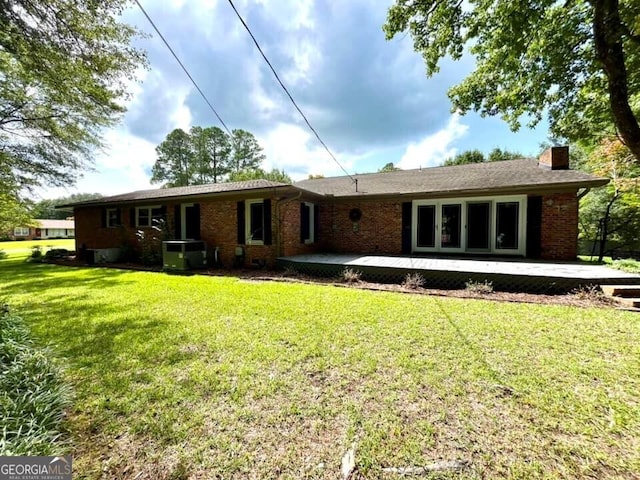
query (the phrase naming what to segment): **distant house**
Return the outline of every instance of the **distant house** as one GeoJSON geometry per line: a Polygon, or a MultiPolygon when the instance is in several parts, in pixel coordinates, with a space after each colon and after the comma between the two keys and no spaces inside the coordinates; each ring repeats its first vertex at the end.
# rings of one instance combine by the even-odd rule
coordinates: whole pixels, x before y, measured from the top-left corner
{"type": "Polygon", "coordinates": [[[9,233],[9,237],[14,240],[20,239],[31,240],[35,239],[60,238],[74,238],[75,234],[75,224],[73,220],[62,220],[40,219],[35,219],[33,223],[37,226],[20,226],[16,227],[9,233]]]}
{"type": "Polygon", "coordinates": [[[203,239],[210,249],[217,249],[219,258],[225,266],[236,263],[273,265],[278,257],[323,252],[393,255],[413,254],[483,256],[511,256],[569,261],[577,256],[578,200],[592,188],[605,185],[607,180],[569,169],[567,147],[553,147],[537,159],[523,159],[497,162],[306,180],[291,185],[262,180],[139,191],[68,205],[74,208],[77,248],[102,249],[128,245],[136,248],[136,231],[149,231],[155,219],[164,219],[173,239],[203,239]]]}

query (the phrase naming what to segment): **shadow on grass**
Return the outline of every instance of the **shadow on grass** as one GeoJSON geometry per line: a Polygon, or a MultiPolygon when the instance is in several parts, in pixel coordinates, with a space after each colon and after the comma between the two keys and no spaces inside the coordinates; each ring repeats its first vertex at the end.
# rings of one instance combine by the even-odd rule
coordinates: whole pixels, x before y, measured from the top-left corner
{"type": "Polygon", "coordinates": [[[99,364],[101,370],[121,370],[119,357],[135,355],[138,360],[155,365],[180,363],[183,356],[168,354],[167,349],[161,348],[161,336],[168,329],[169,319],[158,318],[157,313],[150,313],[139,305],[134,296],[122,299],[122,289],[136,282],[122,278],[131,271],[104,268],[72,267],[26,262],[21,258],[0,261],[0,300],[9,303],[30,325],[36,337],[45,343],[53,343],[58,354],[77,366],[95,366],[99,364]],[[114,287],[114,296],[94,294],[114,287]],[[17,305],[11,300],[18,295],[22,297],[17,305]]]}
{"type": "Polygon", "coordinates": [[[110,269],[83,267],[67,267],[44,263],[28,262],[23,258],[11,258],[0,261],[0,295],[9,295],[35,289],[66,288],[78,285],[87,286],[98,286],[102,288],[116,285],[121,286],[125,281],[120,277],[129,272],[110,269]],[[64,275],[76,271],[81,275],[64,275]],[[28,288],[24,287],[28,282],[28,288]]]}

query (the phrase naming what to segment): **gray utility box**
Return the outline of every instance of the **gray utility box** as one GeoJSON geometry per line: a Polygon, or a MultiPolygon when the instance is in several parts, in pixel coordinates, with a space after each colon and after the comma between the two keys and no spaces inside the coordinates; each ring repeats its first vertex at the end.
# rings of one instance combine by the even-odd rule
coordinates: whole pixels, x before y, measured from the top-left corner
{"type": "Polygon", "coordinates": [[[172,241],[163,241],[163,270],[185,271],[197,268],[204,268],[207,264],[206,246],[203,241],[189,240],[176,240],[172,241]]]}

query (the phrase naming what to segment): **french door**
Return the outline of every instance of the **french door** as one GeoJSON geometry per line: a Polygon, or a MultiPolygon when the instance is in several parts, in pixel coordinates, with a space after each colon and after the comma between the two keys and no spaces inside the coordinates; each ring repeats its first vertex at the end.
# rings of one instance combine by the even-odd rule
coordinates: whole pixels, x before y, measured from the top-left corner
{"type": "Polygon", "coordinates": [[[414,244],[414,250],[423,251],[443,251],[452,252],[461,251],[463,247],[462,236],[463,215],[462,203],[443,203],[435,202],[429,203],[421,202],[417,207],[415,214],[416,220],[416,232],[414,244]]]}
{"type": "Polygon", "coordinates": [[[467,237],[466,245],[468,250],[479,251],[489,251],[491,246],[490,241],[491,209],[491,202],[467,202],[467,237]]]}
{"type": "Polygon", "coordinates": [[[513,255],[524,255],[526,239],[526,195],[519,196],[486,198],[465,198],[445,200],[418,200],[413,202],[412,217],[412,250],[419,252],[475,253],[491,253],[513,255]]]}

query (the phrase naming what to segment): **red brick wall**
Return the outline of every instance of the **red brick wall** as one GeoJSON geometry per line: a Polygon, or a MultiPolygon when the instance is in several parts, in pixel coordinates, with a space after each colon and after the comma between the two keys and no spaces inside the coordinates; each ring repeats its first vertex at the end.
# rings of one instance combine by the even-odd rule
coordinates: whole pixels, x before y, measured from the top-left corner
{"type": "Polygon", "coordinates": [[[229,200],[225,201],[200,202],[201,224],[201,237],[211,249],[218,247],[221,261],[226,268],[234,265],[236,247],[243,246],[245,255],[245,265],[250,265],[256,262],[265,263],[270,266],[274,265],[276,256],[275,249],[275,203],[272,199],[272,221],[273,245],[240,245],[237,241],[237,200],[229,200]]]}
{"type": "Polygon", "coordinates": [[[343,253],[400,254],[402,250],[402,202],[359,202],[356,203],[327,205],[321,213],[321,230],[323,237],[322,245],[331,251],[343,253]],[[353,222],[349,217],[349,212],[354,208],[359,208],[363,214],[358,222],[353,222]]]}
{"type": "MultiPolygon", "coordinates": [[[[237,246],[243,246],[246,266],[258,263],[274,267],[277,256],[316,252],[318,248],[317,244],[306,245],[300,243],[300,200],[281,204],[280,209],[284,215],[282,223],[277,220],[278,201],[274,197],[271,203],[272,207],[272,245],[242,245],[237,243],[237,200],[204,201],[200,203],[201,224],[200,229],[201,237],[211,251],[218,246],[220,258],[224,267],[232,267],[235,262],[235,251],[237,246]],[[282,242],[278,253],[278,241],[282,242]]],[[[122,247],[125,243],[139,251],[136,235],[136,230],[148,230],[151,234],[151,229],[143,229],[130,226],[130,207],[121,207],[121,227],[113,228],[102,227],[102,216],[104,212],[102,208],[79,208],[75,210],[76,222],[76,248],[86,247],[90,249],[99,248],[122,247]]],[[[175,232],[174,221],[174,211],[175,203],[167,203],[167,220],[171,235],[175,232]]]]}
{"type": "MultiPolygon", "coordinates": [[[[83,246],[90,249],[103,248],[122,247],[126,243],[134,243],[135,239],[135,229],[130,229],[126,227],[114,227],[110,228],[102,227],[103,222],[102,217],[104,213],[103,209],[99,207],[84,207],[75,209],[74,213],[76,229],[76,250],[80,250],[83,246]]],[[[129,225],[129,208],[123,208],[121,214],[121,220],[124,225],[129,225]]]]}
{"type": "Polygon", "coordinates": [[[574,260],[577,255],[578,233],[578,201],[576,192],[545,195],[542,196],[541,247],[541,258],[552,260],[574,260]]]}
{"type": "MultiPolygon", "coordinates": [[[[380,202],[382,201],[326,204],[320,205],[316,244],[304,244],[300,242],[300,199],[279,204],[275,197],[272,201],[272,220],[273,246],[244,245],[246,266],[258,262],[273,266],[277,257],[326,251],[345,253],[380,254],[402,254],[402,202],[380,202]],[[358,208],[363,212],[360,221],[352,222],[348,216],[352,208],[358,208]]],[[[541,255],[543,259],[564,260],[574,259],[577,253],[578,217],[578,204],[576,193],[548,194],[542,197],[541,255]]],[[[200,201],[201,221],[201,236],[211,250],[218,246],[221,261],[226,268],[234,265],[237,243],[237,200],[200,201]]],[[[102,228],[103,208],[79,208],[75,210],[76,224],[76,247],[97,248],[119,247],[126,243],[136,248],[136,228],[130,226],[130,207],[121,208],[122,228],[102,228]]],[[[174,233],[174,204],[169,203],[166,208],[171,233],[174,233]]]]}
{"type": "MultiPolygon", "coordinates": [[[[278,255],[289,256],[314,253],[321,250],[321,240],[324,233],[322,229],[315,230],[315,236],[316,242],[309,244],[301,243],[300,238],[301,219],[300,206],[302,202],[301,199],[284,203],[280,207],[280,237],[281,247],[278,255]]],[[[320,216],[322,210],[327,208],[320,205],[320,216]]]]}

